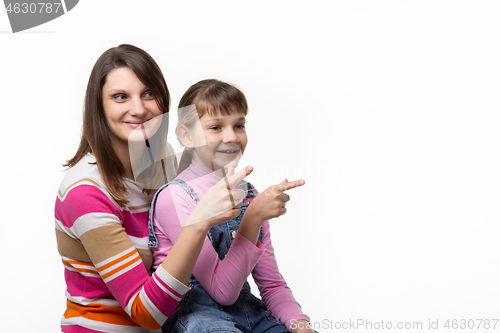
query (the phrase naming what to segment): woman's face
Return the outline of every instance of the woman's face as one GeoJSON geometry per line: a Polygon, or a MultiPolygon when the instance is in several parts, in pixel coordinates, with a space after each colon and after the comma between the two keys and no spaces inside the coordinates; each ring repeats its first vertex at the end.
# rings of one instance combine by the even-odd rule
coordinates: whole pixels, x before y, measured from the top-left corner
{"type": "Polygon", "coordinates": [[[214,116],[204,115],[191,130],[191,136],[195,149],[193,153],[193,158],[196,162],[207,170],[212,171],[212,161],[216,170],[230,165],[236,167],[246,147],[248,141],[245,126],[245,116],[243,113],[235,112],[230,115],[224,115],[218,114],[214,116]]]}
{"type": "Polygon", "coordinates": [[[105,83],[102,89],[103,101],[103,107],[106,120],[111,131],[111,140],[114,148],[128,144],[129,137],[132,132],[137,133],[141,133],[138,131],[134,131],[134,129],[140,129],[142,124],[155,117],[162,115],[162,112],[157,105],[156,101],[149,88],[142,83],[131,69],[127,67],[123,67],[114,69],[108,73],[105,83]]]}

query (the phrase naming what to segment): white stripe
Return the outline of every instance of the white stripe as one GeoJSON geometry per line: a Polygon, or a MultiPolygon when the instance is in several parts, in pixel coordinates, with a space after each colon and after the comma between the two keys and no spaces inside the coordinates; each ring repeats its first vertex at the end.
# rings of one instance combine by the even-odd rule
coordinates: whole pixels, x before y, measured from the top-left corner
{"type": "Polygon", "coordinates": [[[173,277],[160,265],[154,274],[167,285],[171,287],[173,289],[178,293],[182,295],[183,295],[188,292],[191,288],[190,287],[185,285],[173,277]]]}
{"type": "Polygon", "coordinates": [[[102,280],[106,283],[107,283],[118,277],[127,272],[131,270],[137,266],[143,264],[142,260],[137,260],[136,262],[124,269],[123,269],[109,277],[105,279],[102,280]]]}
{"type": "Polygon", "coordinates": [[[139,294],[139,296],[146,309],[160,326],[161,325],[168,319],[168,317],[162,314],[159,310],[149,298],[145,292],[143,288],[139,294]]]}
{"type": "MultiPolygon", "coordinates": [[[[71,184],[71,186],[66,188],[65,188],[62,183],[60,189],[59,187],[58,197],[62,203],[65,199],[71,190],[78,186],[83,185],[88,185],[93,186],[99,189],[108,196],[109,199],[110,195],[106,192],[108,191],[102,191],[102,188],[87,180],[84,180],[80,181],[76,181],[75,180],[76,184],[71,184]],[[59,196],[59,192],[65,196],[63,197],[59,196]]],[[[98,180],[95,182],[99,184],[98,180]]]]}
{"type": "Polygon", "coordinates": [[[130,298],[128,303],[126,307],[125,309],[124,307],[125,312],[130,316],[131,316],[131,308],[133,305],[137,296],[139,295],[139,292],[137,292],[130,298]]]}
{"type": "Polygon", "coordinates": [[[174,299],[178,301],[179,301],[181,300],[182,299],[175,295],[169,290],[162,285],[161,282],[159,282],[157,277],[156,274],[153,274],[153,278],[158,287],[160,287],[163,291],[169,295],[174,299]]]}
{"type": "Polygon", "coordinates": [[[83,305],[94,304],[101,304],[112,307],[120,307],[120,305],[117,300],[112,299],[96,298],[92,299],[88,299],[83,297],[70,295],[67,289],[65,293],[68,300],[75,303],[83,305]]]}
{"type": "Polygon", "coordinates": [[[61,321],[61,325],[76,325],[97,331],[101,332],[116,333],[140,333],[163,332],[160,330],[156,331],[152,331],[138,326],[128,326],[111,324],[103,322],[98,321],[94,321],[86,318],[80,317],[74,317],[67,319],[62,317],[61,321]]]}
{"type": "Polygon", "coordinates": [[[65,269],[76,272],[84,276],[98,278],[100,278],[100,275],[96,273],[85,272],[81,272],[72,267],[67,267],[69,266],[64,265],[65,269]]]}
{"type": "Polygon", "coordinates": [[[80,264],[76,264],[68,262],[68,260],[70,261],[74,261],[76,260],[67,257],[61,256],[62,259],[68,264],[75,268],[78,268],[91,270],[96,272],[97,273],[98,273],[97,268],[95,268],[92,264],[92,266],[80,264]]]}
{"type": "Polygon", "coordinates": [[[62,222],[56,219],[55,220],[55,228],[60,231],[68,235],[69,236],[74,239],[77,239],[77,237],[73,234],[69,228],[65,226],[62,222]]]}
{"type": "Polygon", "coordinates": [[[149,249],[148,243],[149,241],[149,237],[134,237],[129,235],[129,237],[132,242],[132,243],[136,249],[149,249]]]}
{"type": "Polygon", "coordinates": [[[120,219],[116,215],[107,213],[89,213],[79,217],[74,223],[70,229],[72,233],[78,237],[80,237],[86,232],[93,229],[104,226],[116,224],[121,224],[120,219]]]}

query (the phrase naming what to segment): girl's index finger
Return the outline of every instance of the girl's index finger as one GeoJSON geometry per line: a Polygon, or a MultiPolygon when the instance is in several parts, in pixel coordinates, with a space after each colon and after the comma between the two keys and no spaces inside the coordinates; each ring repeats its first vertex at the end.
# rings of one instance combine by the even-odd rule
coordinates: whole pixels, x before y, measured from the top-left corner
{"type": "Polygon", "coordinates": [[[298,180],[290,182],[286,181],[281,184],[282,188],[283,193],[284,191],[292,189],[296,187],[301,186],[305,184],[305,182],[303,179],[299,179],[301,180],[298,180]]]}

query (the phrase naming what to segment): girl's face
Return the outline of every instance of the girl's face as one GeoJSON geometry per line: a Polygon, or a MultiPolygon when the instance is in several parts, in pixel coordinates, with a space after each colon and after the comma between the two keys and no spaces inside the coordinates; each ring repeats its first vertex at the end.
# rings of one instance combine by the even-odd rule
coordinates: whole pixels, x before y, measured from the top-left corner
{"type": "Polygon", "coordinates": [[[247,136],[245,126],[246,119],[243,113],[235,112],[230,115],[221,115],[220,113],[213,116],[206,114],[189,130],[193,148],[193,160],[208,171],[212,171],[212,160],[213,166],[216,170],[230,165],[236,167],[247,145],[247,136]]]}
{"type": "MultiPolygon", "coordinates": [[[[111,131],[111,140],[114,148],[128,144],[129,136],[135,128],[139,128],[142,124],[155,117],[163,115],[157,104],[155,99],[148,87],[141,82],[130,68],[124,67],[114,69],[108,73],[105,84],[102,89],[103,101],[103,106],[106,120],[111,131]]],[[[139,131],[134,132],[139,133],[139,131]]]]}

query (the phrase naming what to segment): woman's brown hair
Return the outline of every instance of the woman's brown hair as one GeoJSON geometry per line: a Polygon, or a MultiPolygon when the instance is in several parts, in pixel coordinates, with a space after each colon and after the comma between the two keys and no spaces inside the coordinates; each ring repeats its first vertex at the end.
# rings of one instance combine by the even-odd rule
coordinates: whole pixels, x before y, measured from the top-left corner
{"type": "MultiPolygon", "coordinates": [[[[178,117],[178,123],[175,132],[182,125],[191,128],[195,121],[206,114],[212,116],[217,114],[228,115],[237,112],[247,115],[248,111],[248,104],[245,96],[242,91],[233,85],[216,79],[206,79],[198,82],[190,87],[184,94],[179,102],[178,117]],[[196,105],[196,112],[193,113],[194,108],[186,108],[191,105],[196,105]]],[[[191,164],[193,156],[192,149],[185,148],[182,155],[179,165],[178,174],[184,170],[191,164]]]]}
{"type": "MultiPolygon", "coordinates": [[[[86,91],[84,103],[82,134],[80,143],[77,151],[73,158],[69,159],[63,166],[70,168],[74,166],[88,153],[92,153],[96,159],[98,168],[108,192],[119,205],[123,207],[128,202],[126,198],[127,190],[123,180],[125,173],[124,167],[118,158],[111,145],[110,130],[104,115],[102,89],[106,81],[107,76],[113,69],[126,67],[131,69],[142,83],[150,89],[160,110],[164,113],[168,113],[170,104],[170,95],[163,75],[158,65],[150,55],[140,48],[127,44],[123,44],[116,47],[110,48],[101,55],[95,64],[91,72],[86,91]]],[[[163,136],[166,145],[166,130],[161,133],[154,134],[163,136]]]]}

